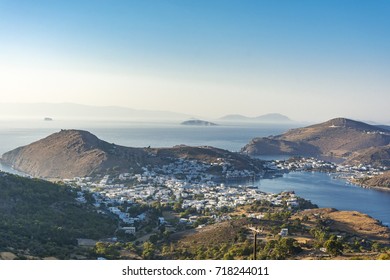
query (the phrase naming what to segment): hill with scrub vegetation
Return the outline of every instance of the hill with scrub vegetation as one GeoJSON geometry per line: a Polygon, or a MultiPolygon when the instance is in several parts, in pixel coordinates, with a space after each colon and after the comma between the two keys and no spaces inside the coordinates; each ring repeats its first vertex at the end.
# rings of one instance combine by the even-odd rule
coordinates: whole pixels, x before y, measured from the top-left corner
{"type": "Polygon", "coordinates": [[[260,201],[250,204],[218,213],[223,220],[214,223],[208,213],[201,214],[192,209],[191,215],[197,215],[197,221],[191,225],[173,221],[186,214],[189,209],[163,207],[159,215],[166,217],[170,224],[157,227],[150,233],[149,238],[139,237],[133,242],[122,243],[118,242],[114,244],[101,242],[95,247],[95,251],[105,258],[112,259],[124,259],[195,260],[252,260],[254,256],[254,233],[257,237],[255,259],[279,260],[290,259],[298,260],[307,259],[321,260],[326,259],[390,259],[390,230],[378,221],[364,214],[354,211],[340,211],[328,208],[317,208],[308,201],[302,200],[302,208],[290,209],[284,205],[276,206],[264,201],[260,201]],[[172,226],[177,229],[172,231],[172,226]]]}
{"type": "Polygon", "coordinates": [[[254,245],[253,235],[256,231],[257,237],[256,259],[390,259],[390,230],[375,219],[355,211],[338,211],[334,209],[319,209],[309,201],[299,198],[299,208],[288,207],[286,203],[275,205],[266,201],[260,201],[230,209],[221,209],[213,213],[221,220],[216,222],[209,211],[197,212],[195,208],[183,209],[180,203],[164,205],[156,201],[150,205],[126,204],[119,207],[132,215],[145,214],[147,218],[137,226],[137,232],[133,235],[120,234],[118,220],[112,218],[104,208],[96,208],[91,205],[94,201],[93,196],[72,187],[50,183],[42,180],[25,178],[0,172],[0,259],[94,259],[102,257],[108,259],[238,259],[253,259],[254,245]],[[181,223],[180,217],[196,217],[195,223],[181,223]],[[161,225],[158,221],[159,217],[164,217],[166,222],[161,225]],[[90,240],[86,248],[80,240],[90,240]],[[286,235],[280,234],[285,230],[286,235]]]}
{"type": "Polygon", "coordinates": [[[85,204],[77,200],[78,191],[65,186],[36,179],[25,178],[0,172],[0,251],[4,255],[10,254],[19,259],[42,258],[75,259],[88,257],[89,253],[79,248],[77,239],[97,239],[111,237],[116,228],[116,221],[108,217],[98,214],[94,208],[88,203],[89,197],[85,197],[85,204]]]}

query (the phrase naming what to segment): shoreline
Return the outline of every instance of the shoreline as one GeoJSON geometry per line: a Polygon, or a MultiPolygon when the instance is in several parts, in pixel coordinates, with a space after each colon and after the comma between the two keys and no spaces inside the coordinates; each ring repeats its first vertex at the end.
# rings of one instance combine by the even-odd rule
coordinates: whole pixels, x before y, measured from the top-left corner
{"type": "MultiPolygon", "coordinates": [[[[301,167],[297,167],[299,168],[283,169],[278,170],[281,171],[285,173],[296,172],[316,172],[323,173],[334,174],[333,178],[341,179],[346,182],[357,186],[362,188],[390,192],[390,185],[389,187],[383,186],[375,186],[367,185],[355,179],[350,177],[353,173],[342,171],[336,170],[336,168],[329,170],[331,169],[324,169],[323,167],[309,168],[301,167]]],[[[330,164],[334,166],[339,166],[339,164],[335,162],[327,162],[330,164]]],[[[279,160],[267,160],[266,161],[275,163],[279,160]]],[[[314,157],[311,159],[316,160],[324,160],[321,158],[314,158],[314,157]]],[[[293,159],[295,158],[291,158],[289,160],[293,159]]],[[[380,175],[375,175],[378,176],[380,175]]]]}
{"type": "Polygon", "coordinates": [[[346,179],[346,181],[350,183],[365,189],[371,189],[375,190],[382,191],[390,192],[390,187],[373,186],[371,186],[365,185],[350,179],[346,179]]]}
{"type": "MultiPolygon", "coordinates": [[[[353,181],[353,179],[339,176],[334,176],[334,179],[336,179],[346,183],[353,184],[354,186],[366,189],[371,189],[377,191],[384,192],[382,191],[389,192],[390,192],[390,188],[382,187],[377,187],[365,186],[356,182],[353,181]]],[[[277,172],[269,172],[272,174],[273,173],[277,176],[264,176],[268,178],[266,179],[271,179],[271,180],[279,177],[280,175],[283,176],[283,174],[277,172]]],[[[286,171],[282,172],[287,174],[291,172],[302,173],[306,173],[310,171],[301,170],[297,171],[298,170],[288,170],[290,171],[286,171]]],[[[41,178],[41,179],[52,182],[62,181],[62,179],[56,178],[55,179],[51,178],[41,178]]],[[[375,219],[379,221],[381,220],[370,215],[365,211],[355,209],[355,211],[369,215],[375,219]]],[[[313,171],[313,170],[309,172],[311,173],[315,173],[313,172],[331,175],[332,173],[321,171],[313,171]]],[[[245,187],[255,187],[250,185],[248,181],[247,181],[245,185],[245,187]]],[[[388,223],[382,224],[388,228],[390,228],[390,224],[389,226],[388,223]]],[[[334,172],[333,175],[342,174],[342,172],[334,172]]],[[[299,195],[304,199],[308,199],[305,195],[299,195]]],[[[276,193],[274,192],[264,191],[266,192],[264,193],[276,193]]],[[[13,172],[13,174],[21,176],[19,174],[15,174],[15,172],[13,172]]],[[[239,185],[235,187],[242,187],[239,185]]],[[[225,184],[228,185],[230,184],[225,184]]]]}
{"type": "Polygon", "coordinates": [[[32,177],[32,176],[28,174],[14,168],[10,165],[7,164],[4,160],[0,158],[0,171],[7,173],[8,173],[24,177],[32,177]]]}
{"type": "MultiPolygon", "coordinates": [[[[390,187],[375,186],[371,186],[359,183],[353,179],[348,178],[340,176],[335,176],[335,178],[340,179],[346,182],[357,186],[366,189],[370,189],[380,191],[390,192],[390,187]]],[[[16,169],[15,169],[7,164],[1,159],[0,160],[0,171],[26,177],[32,177],[32,176],[16,169]],[[1,167],[6,167],[2,169],[1,167]]],[[[268,175],[261,179],[273,179],[278,177],[283,176],[283,173],[289,173],[293,170],[284,171],[280,173],[273,171],[263,174],[268,175]]],[[[220,182],[224,182],[228,185],[236,183],[248,183],[248,178],[233,179],[229,179],[225,178],[225,181],[221,178],[220,182]]],[[[313,170],[295,170],[292,172],[313,172],[313,170]]],[[[323,171],[319,170],[315,170],[314,172],[325,173],[330,173],[323,171]]],[[[333,174],[344,174],[341,172],[333,172],[333,174]]],[[[54,178],[46,178],[46,180],[50,181],[54,178]]],[[[55,178],[55,180],[63,180],[59,178],[55,178]]]]}

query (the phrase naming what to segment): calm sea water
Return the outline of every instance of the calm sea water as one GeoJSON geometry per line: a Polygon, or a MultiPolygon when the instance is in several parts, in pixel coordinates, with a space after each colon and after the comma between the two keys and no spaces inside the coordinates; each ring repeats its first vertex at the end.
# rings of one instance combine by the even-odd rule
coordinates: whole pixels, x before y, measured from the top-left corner
{"type": "MultiPolygon", "coordinates": [[[[133,147],[169,147],[180,144],[193,145],[209,145],[233,151],[238,151],[254,137],[280,134],[291,128],[285,125],[261,125],[249,124],[241,125],[233,124],[214,127],[192,127],[166,123],[137,123],[115,122],[100,122],[92,121],[88,122],[62,121],[45,122],[41,121],[15,121],[11,122],[0,121],[0,155],[7,151],[43,138],[62,129],[81,129],[89,131],[103,140],[116,144],[133,147]]],[[[385,192],[369,189],[365,189],[355,186],[346,184],[345,181],[333,179],[325,173],[307,173],[302,172],[286,174],[280,178],[260,180],[257,184],[262,191],[271,192],[278,192],[286,190],[294,190],[298,195],[310,200],[321,207],[332,207],[342,210],[355,210],[366,213],[388,225],[390,224],[390,192],[385,192]]],[[[8,172],[13,171],[8,168],[0,165],[0,169],[8,172]]]]}
{"type": "Polygon", "coordinates": [[[256,124],[229,124],[211,127],[193,126],[185,126],[175,123],[164,123],[106,122],[88,121],[90,122],[66,121],[54,121],[50,122],[40,121],[11,121],[13,122],[0,121],[0,155],[19,146],[26,145],[32,142],[43,138],[62,129],[79,129],[86,130],[94,134],[101,139],[111,143],[132,147],[170,147],[177,145],[184,144],[194,146],[208,145],[233,151],[238,151],[254,137],[274,135],[280,134],[293,127],[286,125],[256,124]]]}
{"type": "Polygon", "coordinates": [[[261,191],[270,192],[294,191],[297,195],[309,200],[321,207],[331,207],[340,210],[355,210],[369,215],[381,221],[385,225],[390,226],[390,191],[382,191],[371,189],[367,189],[348,183],[344,180],[334,178],[326,173],[312,172],[292,172],[286,174],[282,177],[271,179],[261,179],[256,184],[261,191]]]}

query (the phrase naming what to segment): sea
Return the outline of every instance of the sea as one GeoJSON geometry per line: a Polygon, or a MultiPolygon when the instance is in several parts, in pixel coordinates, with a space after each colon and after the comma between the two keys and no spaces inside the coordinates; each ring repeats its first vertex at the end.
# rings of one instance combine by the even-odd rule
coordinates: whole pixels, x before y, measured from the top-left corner
{"type": "MultiPolygon", "coordinates": [[[[89,131],[101,139],[111,143],[131,147],[170,147],[183,144],[194,146],[212,146],[233,151],[239,151],[253,138],[280,134],[292,128],[303,126],[300,124],[267,124],[227,123],[223,125],[210,127],[194,126],[183,126],[178,123],[158,122],[95,121],[59,120],[50,121],[34,120],[21,120],[9,121],[3,120],[0,124],[0,155],[15,148],[32,143],[62,129],[80,129],[89,131]]],[[[390,226],[390,191],[382,191],[374,189],[366,189],[349,183],[344,180],[334,178],[331,174],[315,172],[291,172],[279,177],[268,179],[261,179],[254,183],[262,191],[276,193],[283,191],[293,191],[298,195],[316,204],[320,207],[331,207],[340,210],[355,210],[367,214],[380,221],[386,226],[390,226]]],[[[11,168],[0,164],[0,170],[17,173],[11,168]]],[[[275,157],[268,157],[264,159],[271,160],[275,157]]]]}

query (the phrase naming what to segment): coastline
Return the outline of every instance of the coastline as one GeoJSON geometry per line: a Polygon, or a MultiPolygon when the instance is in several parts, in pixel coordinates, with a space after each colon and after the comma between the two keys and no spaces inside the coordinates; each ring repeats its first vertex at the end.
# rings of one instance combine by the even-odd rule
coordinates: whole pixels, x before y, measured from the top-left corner
{"type": "Polygon", "coordinates": [[[7,164],[4,160],[0,158],[0,171],[16,175],[26,177],[30,177],[32,176],[28,174],[14,168],[10,165],[7,164]]]}
{"type": "MultiPolygon", "coordinates": [[[[368,176],[372,175],[372,173],[367,172],[367,169],[363,170],[345,170],[345,166],[338,164],[340,163],[323,161],[322,157],[318,158],[312,157],[307,158],[299,157],[297,158],[291,158],[287,160],[283,160],[281,165],[278,160],[270,160],[271,163],[279,168],[279,171],[285,172],[289,172],[293,171],[298,172],[318,172],[323,173],[334,174],[334,178],[342,179],[346,182],[357,186],[362,188],[390,192],[390,186],[375,186],[366,184],[358,179],[353,177],[358,174],[368,176]],[[305,166],[309,162],[309,167],[305,166]]],[[[380,167],[373,171],[378,172],[382,172],[378,174],[382,174],[386,171],[385,167],[380,167]]],[[[358,177],[364,179],[368,177],[366,177],[358,177]]],[[[372,168],[369,165],[368,168],[372,168]]]]}
{"type": "Polygon", "coordinates": [[[358,186],[362,188],[369,189],[374,189],[374,190],[390,192],[390,187],[373,186],[366,185],[359,182],[351,179],[347,179],[348,182],[358,186]]]}

